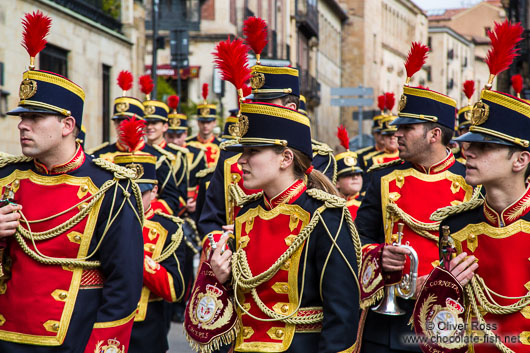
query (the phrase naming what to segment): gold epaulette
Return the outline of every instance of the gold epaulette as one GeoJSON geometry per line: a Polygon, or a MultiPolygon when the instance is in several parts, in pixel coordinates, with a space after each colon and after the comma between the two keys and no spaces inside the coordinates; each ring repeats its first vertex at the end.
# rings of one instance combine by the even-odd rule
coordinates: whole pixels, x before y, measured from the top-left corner
{"type": "Polygon", "coordinates": [[[0,156],[0,168],[2,168],[8,165],[12,164],[28,162],[32,161],[33,159],[32,157],[28,157],[23,155],[21,156],[13,156],[5,154],[0,156]]]}
{"type": "Polygon", "coordinates": [[[451,148],[451,152],[454,156],[455,155],[460,152],[460,147],[458,146],[456,147],[451,148]]]}
{"type": "Polygon", "coordinates": [[[238,143],[238,140],[234,139],[233,140],[229,140],[223,141],[220,145],[220,149],[225,150],[225,147],[233,145],[238,143]]]}
{"type": "Polygon", "coordinates": [[[167,158],[167,159],[171,161],[175,160],[175,155],[172,153],[168,151],[157,145],[153,145],[150,147],[152,147],[167,158]]]}
{"type": "Polygon", "coordinates": [[[213,173],[215,169],[215,166],[214,166],[202,170],[196,173],[196,177],[199,178],[201,178],[207,176],[209,174],[213,173]]]}
{"type": "Polygon", "coordinates": [[[93,149],[87,149],[85,152],[90,155],[92,155],[96,152],[100,150],[109,145],[109,142],[105,142],[97,146],[92,148],[93,149]]]}
{"type": "Polygon", "coordinates": [[[306,191],[309,196],[317,200],[325,202],[326,207],[337,208],[343,207],[346,206],[346,200],[338,196],[330,194],[322,190],[313,188],[314,189],[309,189],[306,191]]]}
{"type": "Polygon", "coordinates": [[[183,224],[184,222],[181,218],[165,213],[160,210],[156,210],[155,213],[156,214],[161,216],[169,220],[170,220],[176,224],[179,225],[183,224]]]}
{"type": "Polygon", "coordinates": [[[472,210],[480,206],[484,203],[484,199],[480,197],[481,187],[477,187],[474,192],[472,197],[470,200],[457,205],[446,206],[435,211],[431,214],[430,219],[431,220],[436,222],[441,221],[450,216],[472,210]]]}
{"type": "Polygon", "coordinates": [[[369,146],[362,148],[355,151],[354,152],[358,154],[361,154],[367,151],[372,148],[374,147],[372,146],[369,146]]]}
{"type": "Polygon", "coordinates": [[[0,158],[12,157],[13,156],[9,154],[4,152],[0,152],[0,158]]]}
{"type": "Polygon", "coordinates": [[[104,170],[112,172],[116,178],[121,179],[130,179],[134,180],[138,177],[135,170],[124,167],[113,163],[101,158],[95,158],[91,161],[95,164],[104,170]]]}
{"type": "Polygon", "coordinates": [[[196,134],[195,136],[191,136],[187,137],[185,141],[187,141],[187,142],[192,140],[192,139],[196,137],[196,134]]]}
{"type": "Polygon", "coordinates": [[[333,150],[326,144],[318,141],[312,140],[312,148],[313,152],[322,155],[326,155],[333,154],[333,150]]]}
{"type": "Polygon", "coordinates": [[[388,162],[379,164],[371,166],[367,171],[367,172],[371,172],[373,171],[382,169],[388,167],[401,164],[404,162],[402,159],[399,159],[388,162]]]}
{"type": "Polygon", "coordinates": [[[187,148],[179,146],[175,144],[171,143],[169,143],[168,146],[173,149],[182,153],[188,154],[189,152],[189,150],[187,148]]]}

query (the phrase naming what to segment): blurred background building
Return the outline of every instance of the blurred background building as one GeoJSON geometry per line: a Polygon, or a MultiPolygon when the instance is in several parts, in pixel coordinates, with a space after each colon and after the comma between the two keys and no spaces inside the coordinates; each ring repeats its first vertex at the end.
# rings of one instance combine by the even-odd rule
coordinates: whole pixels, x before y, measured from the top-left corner
{"type": "MultiPolygon", "coordinates": [[[[403,64],[412,41],[419,41],[432,47],[429,58],[424,68],[413,77],[412,84],[425,86],[455,98],[460,105],[466,104],[462,91],[463,80],[475,79],[477,88],[482,88],[488,77],[487,67],[483,62],[489,43],[487,32],[497,22],[507,17],[529,28],[529,10],[526,0],[488,0],[463,4],[467,6],[433,11],[422,10],[425,0],[11,0],[0,2],[0,30],[4,35],[0,50],[0,151],[20,154],[16,117],[7,117],[4,112],[15,107],[18,101],[18,89],[22,75],[29,62],[26,52],[20,44],[22,29],[20,21],[25,12],[40,10],[52,17],[53,21],[47,47],[37,58],[37,68],[61,73],[83,87],[86,92],[84,121],[87,131],[86,145],[90,147],[115,138],[111,120],[113,98],[122,94],[115,81],[120,70],[131,70],[136,78],[131,94],[143,99],[136,82],[140,75],[147,73],[155,76],[157,99],[165,99],[173,93],[181,96],[181,110],[191,116],[201,98],[202,83],[210,83],[208,101],[218,103],[221,119],[237,106],[236,93],[231,85],[222,83],[214,69],[212,53],[217,42],[242,35],[242,23],[249,16],[259,16],[267,21],[269,28],[269,43],[264,51],[262,62],[267,65],[291,65],[300,69],[301,91],[307,98],[314,137],[335,147],[339,144],[335,136],[337,125],[344,123],[353,138],[359,130],[356,117],[357,108],[341,108],[331,105],[331,89],[337,87],[373,87],[373,98],[384,92],[394,92],[398,101],[406,75],[403,64]]],[[[512,69],[497,79],[499,89],[509,92],[509,76],[515,73],[523,74],[526,89],[530,83],[528,28],[521,46],[521,55],[512,69]]],[[[363,130],[369,131],[371,117],[379,112],[375,104],[365,108],[363,130]]]]}

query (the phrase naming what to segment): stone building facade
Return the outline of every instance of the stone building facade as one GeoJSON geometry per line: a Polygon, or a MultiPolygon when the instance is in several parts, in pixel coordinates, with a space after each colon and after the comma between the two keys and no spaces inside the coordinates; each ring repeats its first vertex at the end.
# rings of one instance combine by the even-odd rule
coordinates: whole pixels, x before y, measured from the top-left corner
{"type": "MultiPolygon", "coordinates": [[[[39,10],[52,18],[52,25],[48,40],[48,47],[37,56],[36,67],[40,69],[48,69],[64,75],[82,87],[86,94],[83,119],[87,132],[85,146],[90,147],[98,144],[108,137],[112,138],[114,132],[111,126],[112,102],[115,97],[121,95],[121,91],[114,82],[120,70],[130,70],[136,75],[143,73],[143,55],[137,55],[143,51],[144,36],[143,32],[144,10],[142,4],[132,0],[123,0],[116,2],[122,17],[118,20],[107,14],[100,8],[93,8],[80,0],[11,0],[2,2],[0,6],[0,32],[5,40],[0,41],[1,92],[4,98],[8,92],[7,101],[0,99],[0,151],[15,154],[21,154],[17,126],[19,118],[5,115],[6,111],[15,108],[19,102],[18,92],[23,72],[28,69],[29,61],[28,54],[20,44],[22,37],[21,19],[25,13],[39,10]]],[[[139,91],[136,86],[131,94],[138,95],[139,91]]]]}

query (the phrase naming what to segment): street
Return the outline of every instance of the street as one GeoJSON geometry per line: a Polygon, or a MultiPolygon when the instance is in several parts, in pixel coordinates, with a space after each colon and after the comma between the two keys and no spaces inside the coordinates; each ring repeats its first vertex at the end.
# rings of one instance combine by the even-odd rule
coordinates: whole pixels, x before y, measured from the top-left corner
{"type": "Polygon", "coordinates": [[[169,344],[169,348],[168,353],[193,353],[193,351],[190,347],[184,335],[183,331],[183,327],[182,323],[172,323],[168,338],[169,344]]]}

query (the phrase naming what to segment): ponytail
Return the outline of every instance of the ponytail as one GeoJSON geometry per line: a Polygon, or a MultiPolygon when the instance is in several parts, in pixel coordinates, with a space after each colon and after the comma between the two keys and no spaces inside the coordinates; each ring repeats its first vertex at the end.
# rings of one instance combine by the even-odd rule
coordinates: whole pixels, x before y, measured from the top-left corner
{"type": "MultiPolygon", "coordinates": [[[[311,166],[311,161],[309,157],[296,149],[290,148],[294,155],[294,159],[293,164],[295,177],[299,179],[303,179],[307,177],[307,188],[310,189],[315,188],[326,192],[333,195],[341,197],[335,186],[331,182],[328,177],[318,170],[312,168],[308,174],[305,173],[311,166]]],[[[282,146],[275,146],[274,149],[276,153],[281,153],[287,148],[282,146]]]]}

